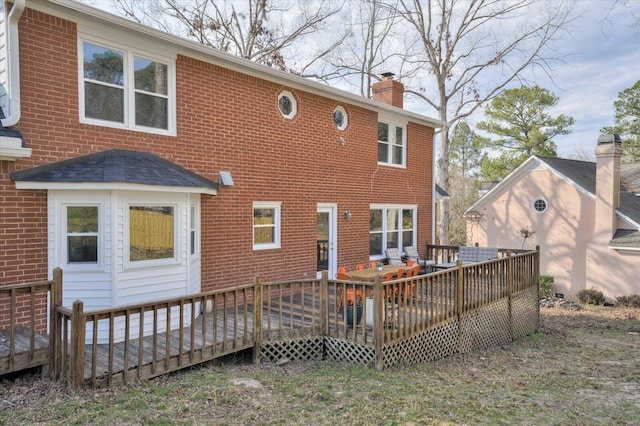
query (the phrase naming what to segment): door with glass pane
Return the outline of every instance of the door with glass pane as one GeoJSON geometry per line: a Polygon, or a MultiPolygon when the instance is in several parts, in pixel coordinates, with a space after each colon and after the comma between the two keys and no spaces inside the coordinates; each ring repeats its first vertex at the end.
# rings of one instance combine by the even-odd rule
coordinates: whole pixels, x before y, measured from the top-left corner
{"type": "Polygon", "coordinates": [[[316,269],[317,273],[315,277],[320,278],[323,270],[327,270],[330,278],[334,277],[337,266],[337,255],[336,232],[335,215],[336,205],[318,205],[317,212],[317,232],[316,251],[317,265],[316,269]]]}

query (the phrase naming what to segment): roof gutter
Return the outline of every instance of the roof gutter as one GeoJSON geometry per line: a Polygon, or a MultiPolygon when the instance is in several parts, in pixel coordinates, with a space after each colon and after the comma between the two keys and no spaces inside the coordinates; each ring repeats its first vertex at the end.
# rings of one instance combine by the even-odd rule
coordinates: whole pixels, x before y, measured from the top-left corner
{"type": "Polygon", "coordinates": [[[19,54],[18,23],[26,6],[26,0],[14,0],[11,10],[8,16],[7,36],[8,38],[8,86],[9,116],[1,121],[2,127],[10,127],[15,125],[19,122],[21,114],[20,91],[19,54]]]}

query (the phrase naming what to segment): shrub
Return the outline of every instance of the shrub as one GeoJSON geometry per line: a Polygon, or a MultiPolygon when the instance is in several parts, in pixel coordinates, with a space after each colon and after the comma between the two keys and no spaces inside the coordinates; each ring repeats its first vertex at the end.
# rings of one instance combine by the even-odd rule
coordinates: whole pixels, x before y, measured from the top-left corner
{"type": "Polygon", "coordinates": [[[601,291],[594,289],[583,289],[578,292],[577,296],[580,302],[584,304],[599,305],[604,305],[605,301],[604,295],[601,291]]]}
{"type": "Polygon", "coordinates": [[[635,295],[624,296],[620,296],[616,298],[616,306],[624,307],[639,308],[640,308],[640,295],[637,295],[633,294],[635,295]]]}
{"type": "Polygon", "coordinates": [[[554,278],[551,276],[541,275],[539,278],[539,295],[540,299],[550,298],[553,297],[553,292],[554,278]]]}

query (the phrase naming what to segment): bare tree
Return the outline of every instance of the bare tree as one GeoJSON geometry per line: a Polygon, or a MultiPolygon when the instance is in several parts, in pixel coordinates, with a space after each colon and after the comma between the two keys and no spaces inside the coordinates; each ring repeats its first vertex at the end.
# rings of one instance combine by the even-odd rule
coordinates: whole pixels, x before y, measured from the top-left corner
{"type": "MultiPolygon", "coordinates": [[[[167,32],[193,39],[202,44],[279,69],[300,72],[287,66],[284,51],[324,29],[325,24],[340,11],[340,4],[334,4],[333,0],[319,0],[315,2],[301,2],[281,0],[245,0],[241,2],[229,0],[196,0],[187,2],[180,0],[112,0],[120,13],[138,22],[155,27],[167,32]]],[[[333,42],[324,43],[320,50],[307,55],[308,61],[312,62],[325,55],[338,45],[343,37],[339,32],[324,31],[333,42]]]]}
{"type": "MultiPolygon", "coordinates": [[[[570,22],[569,10],[560,3],[540,2],[533,0],[504,1],[500,0],[472,0],[461,2],[454,0],[399,0],[397,12],[415,33],[417,43],[412,44],[403,59],[413,68],[405,71],[404,76],[411,76],[404,81],[407,93],[412,94],[435,110],[440,120],[450,123],[452,127],[459,121],[473,114],[478,108],[498,94],[515,80],[523,81],[523,72],[528,69],[540,70],[550,76],[554,62],[559,61],[558,55],[550,48],[570,22]]],[[[438,182],[445,190],[449,189],[450,129],[443,129],[439,143],[438,162],[438,182]]],[[[445,200],[439,226],[441,242],[448,242],[448,204],[445,200]]]]}

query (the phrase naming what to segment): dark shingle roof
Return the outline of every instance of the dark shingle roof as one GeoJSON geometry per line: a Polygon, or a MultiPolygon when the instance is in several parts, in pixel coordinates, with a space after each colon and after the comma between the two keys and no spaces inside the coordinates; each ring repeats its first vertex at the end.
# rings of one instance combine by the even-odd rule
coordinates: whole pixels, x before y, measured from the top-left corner
{"type": "Polygon", "coordinates": [[[630,248],[640,248],[640,231],[634,230],[624,230],[620,229],[622,230],[617,230],[613,238],[609,243],[609,245],[619,249],[630,248]]]}
{"type": "MultiPolygon", "coordinates": [[[[544,162],[595,196],[596,186],[596,163],[558,158],[537,156],[544,162]]],[[[640,189],[637,185],[640,180],[640,164],[623,164],[621,169],[620,207],[617,210],[634,221],[640,224],[640,197],[635,195],[640,189]],[[634,182],[636,186],[633,188],[634,182]]]]}
{"type": "Polygon", "coordinates": [[[436,192],[442,197],[449,197],[449,194],[441,187],[437,184],[436,183],[435,188],[436,192]]]}
{"type": "Polygon", "coordinates": [[[152,153],[117,149],[109,150],[57,162],[17,172],[11,173],[10,178],[15,181],[44,182],[82,183],[121,183],[183,187],[199,187],[217,189],[218,184],[152,153]]]}

